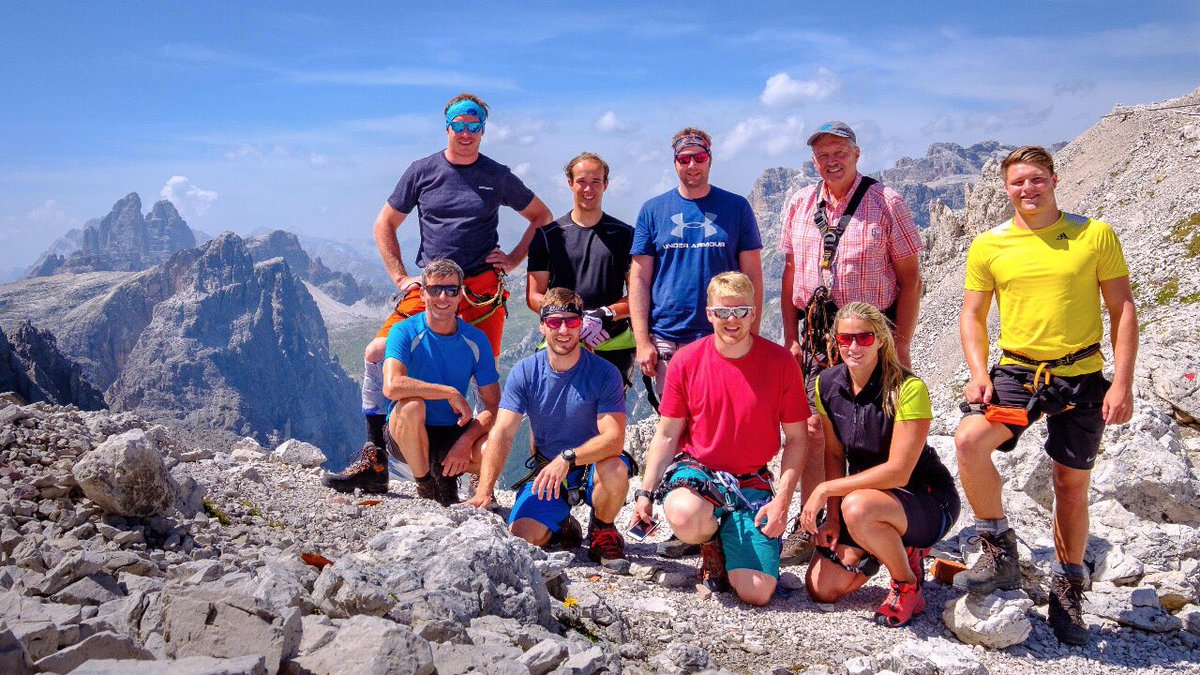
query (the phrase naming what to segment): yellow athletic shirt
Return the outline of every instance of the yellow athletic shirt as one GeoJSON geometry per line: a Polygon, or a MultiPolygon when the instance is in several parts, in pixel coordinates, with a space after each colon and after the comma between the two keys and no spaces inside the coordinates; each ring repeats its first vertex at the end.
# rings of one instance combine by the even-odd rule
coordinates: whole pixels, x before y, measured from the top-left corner
{"type": "MultiPolygon", "coordinates": [[[[897,408],[894,418],[895,422],[928,419],[933,419],[931,401],[926,384],[919,378],[915,376],[910,376],[902,383],[897,398],[897,408]]],[[[816,406],[816,412],[822,415],[829,416],[821,401],[819,379],[814,383],[816,406]]]]}
{"type": "MultiPolygon", "coordinates": [[[[999,347],[1043,361],[1055,360],[1100,341],[1103,336],[1099,282],[1129,275],[1120,244],[1111,226],[1104,222],[1064,212],[1053,225],[1036,231],[1018,227],[1010,220],[975,237],[967,257],[965,287],[967,291],[994,292],[1000,315],[999,347]]],[[[1103,355],[1097,353],[1073,365],[1054,368],[1055,375],[1070,376],[1094,372],[1103,368],[1103,355]]],[[[1001,358],[1000,365],[1024,365],[1011,359],[1001,358]]]]}

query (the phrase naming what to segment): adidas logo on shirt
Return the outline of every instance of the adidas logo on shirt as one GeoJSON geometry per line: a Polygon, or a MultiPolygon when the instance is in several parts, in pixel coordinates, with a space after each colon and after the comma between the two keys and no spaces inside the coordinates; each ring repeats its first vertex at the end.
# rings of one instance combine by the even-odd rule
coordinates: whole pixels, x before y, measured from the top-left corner
{"type": "Polygon", "coordinates": [[[1056,238],[1056,240],[1068,240],[1069,238],[1067,234],[1065,233],[1060,233],[1056,238]]]}

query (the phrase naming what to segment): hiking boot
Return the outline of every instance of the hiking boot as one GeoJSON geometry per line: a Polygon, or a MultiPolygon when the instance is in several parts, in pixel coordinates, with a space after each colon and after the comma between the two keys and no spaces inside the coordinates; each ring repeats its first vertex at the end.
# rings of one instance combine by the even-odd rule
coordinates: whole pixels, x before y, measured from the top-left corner
{"type": "Polygon", "coordinates": [[[388,469],[386,457],[381,449],[368,441],[362,448],[358,459],[342,472],[337,474],[327,473],[322,476],[322,484],[339,492],[351,493],[360,488],[364,493],[382,494],[388,492],[388,469]]]}
{"type": "Polygon", "coordinates": [[[697,544],[689,544],[681,541],[673,533],[668,539],[657,544],[656,548],[656,552],[659,557],[670,559],[677,559],[683,557],[697,555],[701,553],[701,546],[697,544]]]}
{"type": "Polygon", "coordinates": [[[1017,538],[1014,530],[1009,529],[998,535],[980,532],[979,539],[984,552],[971,568],[956,575],[953,582],[954,587],[974,595],[985,595],[997,589],[1014,590],[1020,587],[1020,575],[1017,546],[1017,538]]]}
{"type": "Polygon", "coordinates": [[[448,507],[460,503],[460,498],[458,488],[458,476],[443,476],[443,468],[439,464],[431,468],[431,473],[434,477],[436,482],[436,500],[443,506],[448,507]]]}
{"type": "Polygon", "coordinates": [[[725,592],[730,589],[723,546],[719,538],[714,537],[714,539],[700,547],[700,566],[698,570],[698,580],[712,592],[725,592]]]}
{"type": "Polygon", "coordinates": [[[1082,618],[1082,607],[1085,579],[1054,574],[1051,579],[1048,615],[1048,620],[1057,639],[1063,644],[1082,646],[1087,644],[1089,635],[1087,625],[1082,618]]]}
{"type": "Polygon", "coordinates": [[[591,560],[597,563],[603,568],[618,574],[625,574],[629,573],[630,563],[625,557],[624,546],[624,540],[620,533],[613,527],[606,527],[602,528],[592,527],[589,532],[588,539],[588,553],[591,560]]]}
{"type": "Polygon", "coordinates": [[[418,497],[433,501],[439,501],[438,480],[432,471],[424,477],[415,478],[417,493],[418,497]]]}
{"type": "Polygon", "coordinates": [[[569,514],[560,525],[559,531],[551,536],[547,546],[556,545],[561,546],[562,550],[568,551],[577,548],[582,545],[583,540],[582,527],[578,520],[569,514]]]}
{"type": "Polygon", "coordinates": [[[815,550],[808,534],[800,525],[798,516],[793,525],[792,533],[784,540],[780,556],[780,562],[786,564],[793,564],[806,562],[811,558],[815,550]]]}
{"type": "Polygon", "coordinates": [[[897,582],[893,580],[889,594],[882,605],[876,611],[873,618],[877,624],[888,627],[902,627],[908,625],[914,617],[923,613],[926,607],[926,602],[920,584],[914,583],[897,582]]]}
{"type": "Polygon", "coordinates": [[[910,547],[906,547],[905,549],[910,567],[915,576],[917,585],[922,585],[926,579],[925,565],[925,561],[930,551],[928,548],[923,549],[910,547]]]}

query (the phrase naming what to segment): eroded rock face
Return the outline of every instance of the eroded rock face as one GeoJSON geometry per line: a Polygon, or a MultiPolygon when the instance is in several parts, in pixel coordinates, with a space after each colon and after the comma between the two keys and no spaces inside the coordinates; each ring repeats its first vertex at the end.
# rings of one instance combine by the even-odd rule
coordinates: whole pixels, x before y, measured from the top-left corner
{"type": "Polygon", "coordinates": [[[329,643],[296,660],[296,664],[315,675],[371,675],[375,673],[411,673],[415,675],[428,675],[434,672],[434,660],[430,644],[407,627],[384,619],[360,615],[349,619],[329,643]]]}
{"type": "Polygon", "coordinates": [[[176,486],[165,466],[160,451],[141,429],[135,429],[113,437],[83,456],[73,468],[72,473],[85,495],[108,512],[123,516],[154,516],[164,512],[175,502],[176,486]]]}
{"type": "Polygon", "coordinates": [[[1022,591],[999,591],[992,594],[980,597],[965,595],[946,605],[942,618],[948,629],[961,641],[970,645],[979,645],[994,649],[1000,649],[1024,642],[1032,630],[1032,625],[1026,613],[1035,603],[1022,591]]]}
{"type": "Polygon", "coordinates": [[[56,404],[71,404],[85,410],[97,410],[105,407],[103,396],[85,377],[81,367],[63,354],[59,349],[55,337],[48,331],[40,330],[27,320],[21,323],[10,338],[0,329],[0,391],[14,392],[26,402],[43,401],[56,404]]]}

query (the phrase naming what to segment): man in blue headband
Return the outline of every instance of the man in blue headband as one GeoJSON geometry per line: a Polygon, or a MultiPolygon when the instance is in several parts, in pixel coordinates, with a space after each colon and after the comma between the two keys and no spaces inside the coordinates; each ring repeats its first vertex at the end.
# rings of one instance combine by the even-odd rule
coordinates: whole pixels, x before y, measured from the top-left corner
{"type": "MultiPolygon", "coordinates": [[[[748,276],[754,288],[752,331],[757,335],[762,304],[761,238],[753,211],[745,198],[709,184],[709,175],[713,159],[710,136],[699,128],[687,127],[676,133],[671,142],[679,185],[643,204],[635,225],[629,286],[630,313],[636,348],[636,360],[647,384],[654,378],[653,393],[660,397],[668,362],[679,348],[714,332],[706,316],[708,280],[724,272],[739,271],[748,276]]],[[[698,547],[682,545],[674,537],[658,547],[660,555],[676,557],[697,551],[698,547]]]]}
{"type": "Polygon", "coordinates": [[[425,310],[420,277],[410,274],[403,261],[396,231],[415,208],[418,212],[420,243],[415,262],[422,267],[434,259],[449,259],[464,269],[463,290],[458,300],[461,319],[485,332],[494,355],[499,355],[508,295],[500,277],[524,261],[535,230],[553,220],[551,212],[509,168],[481,154],[479,149],[490,109],[479,97],[465,92],[451,99],[444,108],[447,144],[444,149],[411,163],[375,220],[374,237],[387,271],[403,297],[365,350],[361,400],[369,435],[360,458],[347,473],[327,477],[325,484],[343,492],[368,487],[363,483],[374,473],[386,472],[384,425],[388,402],[383,392],[383,360],[387,336],[393,325],[425,310]],[[498,228],[500,206],[512,207],[530,222],[519,242],[507,253],[500,248],[498,228]]]}

